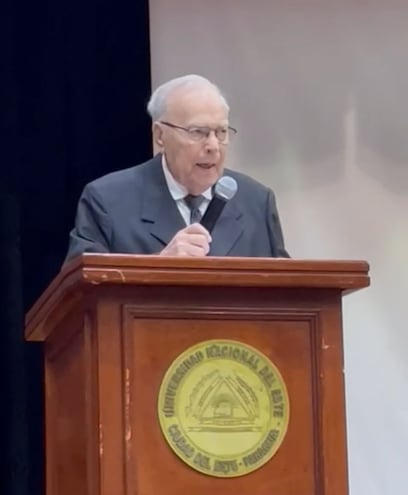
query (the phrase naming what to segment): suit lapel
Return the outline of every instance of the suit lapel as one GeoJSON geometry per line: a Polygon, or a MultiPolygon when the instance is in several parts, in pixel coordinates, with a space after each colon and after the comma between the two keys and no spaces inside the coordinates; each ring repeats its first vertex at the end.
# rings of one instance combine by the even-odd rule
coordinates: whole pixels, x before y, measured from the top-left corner
{"type": "Polygon", "coordinates": [[[167,245],[178,230],[186,227],[185,223],[179,211],[175,202],[171,196],[166,183],[161,164],[161,155],[157,155],[148,165],[145,169],[144,174],[144,182],[146,186],[144,193],[143,200],[141,217],[142,221],[150,224],[150,234],[165,245],[167,245]]]}
{"type": "Polygon", "coordinates": [[[209,254],[212,256],[227,256],[241,236],[243,232],[242,213],[234,199],[228,202],[216,224],[212,233],[212,241],[209,254]]]}

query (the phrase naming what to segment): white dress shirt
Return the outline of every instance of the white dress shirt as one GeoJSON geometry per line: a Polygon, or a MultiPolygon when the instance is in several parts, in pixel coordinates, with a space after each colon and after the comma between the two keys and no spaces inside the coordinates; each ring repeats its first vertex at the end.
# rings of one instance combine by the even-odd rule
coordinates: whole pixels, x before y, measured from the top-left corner
{"type": "MultiPolygon", "coordinates": [[[[190,194],[189,193],[186,188],[175,180],[170,171],[167,165],[164,154],[162,156],[162,165],[163,171],[168,188],[170,193],[172,197],[175,201],[178,208],[187,226],[190,224],[190,209],[185,202],[183,198],[190,194]]],[[[204,214],[212,197],[212,192],[211,187],[202,193],[204,199],[199,208],[201,215],[205,215],[204,214]]]]}

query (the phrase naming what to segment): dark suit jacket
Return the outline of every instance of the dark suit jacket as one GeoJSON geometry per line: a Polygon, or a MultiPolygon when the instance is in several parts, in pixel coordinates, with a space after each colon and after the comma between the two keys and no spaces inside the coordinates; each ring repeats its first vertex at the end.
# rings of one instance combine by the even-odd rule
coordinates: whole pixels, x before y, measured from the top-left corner
{"type": "MultiPolygon", "coordinates": [[[[67,261],[84,252],[151,254],[159,253],[178,231],[186,226],[175,202],[170,195],[161,166],[161,154],[140,165],[104,176],[92,182],[86,186],[79,201],[75,226],[71,232],[67,261]]],[[[287,257],[273,191],[243,174],[225,169],[225,174],[234,177],[238,184],[238,192],[226,205],[213,231],[210,255],[217,256],[287,257]]]]}

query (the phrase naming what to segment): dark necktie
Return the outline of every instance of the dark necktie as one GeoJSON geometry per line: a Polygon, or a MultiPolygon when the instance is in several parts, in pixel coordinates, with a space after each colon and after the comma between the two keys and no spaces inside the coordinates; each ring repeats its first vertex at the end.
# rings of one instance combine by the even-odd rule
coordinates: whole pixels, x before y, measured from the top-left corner
{"type": "Polygon", "coordinates": [[[192,195],[189,195],[184,198],[185,203],[186,203],[190,210],[190,224],[200,222],[202,216],[200,211],[199,208],[205,198],[201,195],[196,196],[192,195]]]}

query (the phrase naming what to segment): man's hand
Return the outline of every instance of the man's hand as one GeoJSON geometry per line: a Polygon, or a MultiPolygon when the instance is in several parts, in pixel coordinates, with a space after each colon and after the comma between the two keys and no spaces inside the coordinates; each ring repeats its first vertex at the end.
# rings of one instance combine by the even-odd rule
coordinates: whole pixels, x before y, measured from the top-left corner
{"type": "Polygon", "coordinates": [[[176,234],[169,243],[159,254],[163,256],[192,256],[197,257],[206,256],[209,252],[211,240],[211,236],[207,230],[201,225],[197,223],[194,223],[179,231],[176,234]]]}

